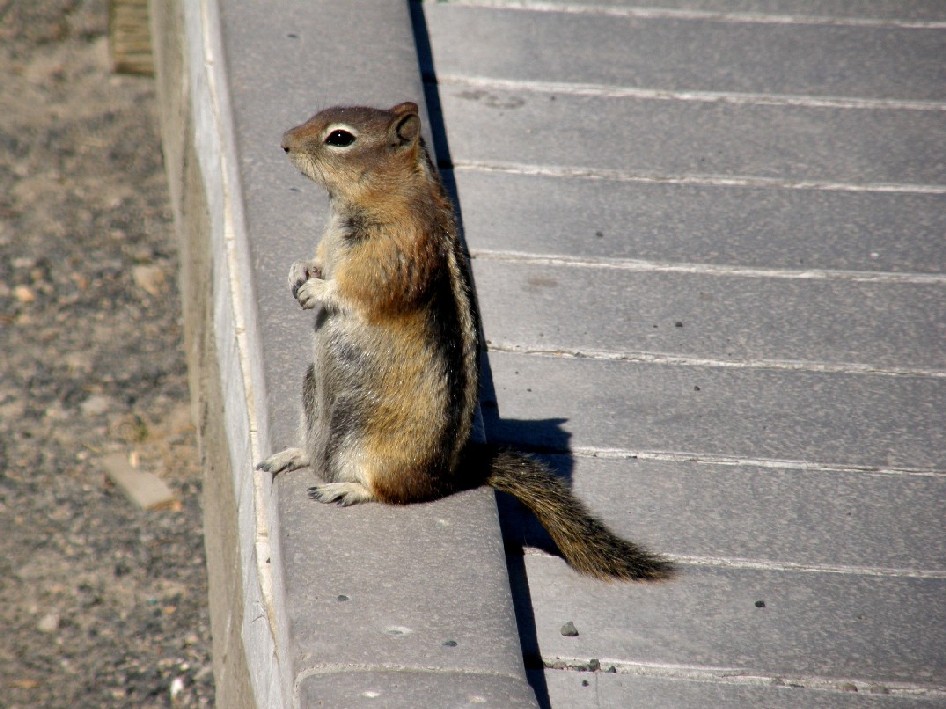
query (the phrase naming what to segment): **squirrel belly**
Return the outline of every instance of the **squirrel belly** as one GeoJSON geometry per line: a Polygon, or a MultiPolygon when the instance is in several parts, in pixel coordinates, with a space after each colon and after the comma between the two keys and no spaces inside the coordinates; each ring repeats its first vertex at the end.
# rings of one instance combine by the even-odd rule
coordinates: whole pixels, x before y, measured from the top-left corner
{"type": "Polygon", "coordinates": [[[401,504],[428,501],[484,484],[518,498],[538,517],[568,562],[578,572],[601,579],[640,580],[668,578],[672,571],[669,563],[608,531],[546,466],[526,455],[470,442],[479,389],[479,322],[468,259],[462,248],[453,208],[421,137],[417,104],[403,102],[386,111],[359,106],[326,109],[284,134],[282,146],[293,164],[330,193],[332,214],[314,257],[291,266],[288,286],[299,306],[316,314],[311,360],[303,384],[303,445],[275,454],[257,466],[273,475],[308,466],[323,480],[308,491],[313,500],[341,505],[375,502],[401,504]]]}

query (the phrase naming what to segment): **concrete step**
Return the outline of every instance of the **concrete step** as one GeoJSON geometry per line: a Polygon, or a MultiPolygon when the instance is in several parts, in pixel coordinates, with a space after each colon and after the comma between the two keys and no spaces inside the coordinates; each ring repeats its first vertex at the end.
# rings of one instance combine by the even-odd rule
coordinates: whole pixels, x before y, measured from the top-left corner
{"type": "Polygon", "coordinates": [[[483,403],[489,437],[563,452],[567,446],[581,450],[658,451],[754,459],[783,460],[887,469],[943,470],[946,440],[946,378],[776,371],[759,368],[728,368],[547,357],[493,351],[489,359],[495,398],[483,403]]]}
{"type": "MultiPolygon", "coordinates": [[[[941,633],[946,613],[937,601],[946,591],[946,579],[877,578],[858,575],[694,567],[685,567],[679,581],[660,585],[606,585],[559,571],[561,559],[527,554],[523,559],[536,619],[532,645],[526,632],[523,641],[526,657],[539,652],[547,664],[599,660],[604,671],[610,666],[653,676],[662,671],[685,680],[689,672],[721,676],[750,675],[771,683],[777,680],[807,686],[842,677],[866,690],[870,684],[894,690],[899,684],[934,689],[944,670],[941,633]],[[570,620],[579,632],[577,637],[563,637],[560,627],[570,620]]],[[[845,682],[837,682],[833,689],[841,691],[845,682]]]]}
{"type": "MultiPolygon", "coordinates": [[[[774,568],[817,568],[856,571],[879,576],[909,575],[946,576],[946,559],[942,552],[942,502],[946,497],[946,475],[879,474],[861,470],[780,465],[738,464],[732,461],[668,459],[662,457],[614,458],[563,455],[543,456],[563,479],[570,481],[573,491],[618,534],[654,549],[685,559],[717,559],[737,566],[768,565],[774,568]]],[[[520,504],[505,500],[502,509],[505,535],[509,543],[550,549],[548,536],[520,504]]]]}
{"type": "MultiPolygon", "coordinates": [[[[425,9],[437,75],[441,81],[463,74],[520,82],[565,82],[582,91],[590,87],[658,89],[663,92],[694,91],[797,96],[861,97],[897,101],[942,101],[946,96],[941,58],[946,52],[946,41],[939,29],[830,22],[808,24],[693,21],[691,17],[647,16],[639,11],[622,13],[619,6],[610,5],[611,12],[555,12],[575,9],[575,4],[545,5],[548,11],[526,13],[512,6],[445,7],[434,4],[425,9]]],[[[796,7],[807,15],[818,14],[811,9],[796,7]]]]}
{"type": "Polygon", "coordinates": [[[690,263],[768,269],[914,272],[946,274],[946,257],[941,246],[946,229],[946,194],[911,194],[855,191],[787,190],[732,185],[664,184],[601,179],[542,176],[461,168],[455,172],[467,241],[473,251],[527,251],[534,255],[567,258],[640,260],[660,264],[690,263]]]}
{"type": "Polygon", "coordinates": [[[863,111],[836,108],[688,102],[613,96],[582,96],[491,87],[480,89],[457,81],[438,84],[443,118],[449,130],[450,155],[455,165],[522,172],[537,166],[554,175],[587,174],[631,180],[666,181],[685,177],[709,184],[731,184],[722,177],[736,178],[737,184],[791,187],[812,182],[837,190],[879,189],[891,182],[905,192],[943,191],[946,183],[946,112],[901,110],[863,111]]]}

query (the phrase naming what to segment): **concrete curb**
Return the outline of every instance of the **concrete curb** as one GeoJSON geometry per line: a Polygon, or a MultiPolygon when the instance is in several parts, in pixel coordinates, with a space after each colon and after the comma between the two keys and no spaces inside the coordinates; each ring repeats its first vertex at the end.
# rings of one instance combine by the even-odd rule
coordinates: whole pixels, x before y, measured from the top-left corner
{"type": "Polygon", "coordinates": [[[386,105],[409,99],[424,103],[407,3],[254,3],[233,0],[151,3],[164,149],[181,249],[186,342],[194,403],[206,473],[204,500],[216,680],[219,706],[311,706],[329,699],[336,707],[381,701],[387,706],[425,706],[473,702],[499,706],[535,705],[523,669],[493,494],[482,489],[431,504],[394,509],[373,505],[342,511],[308,503],[304,490],[313,479],[305,472],[276,479],[252,472],[255,461],[295,440],[301,377],[306,364],[309,319],[295,311],[283,285],[289,263],[312,252],[327,211],[323,197],[293,173],[277,146],[281,132],[324,106],[346,103],[386,105]]]}

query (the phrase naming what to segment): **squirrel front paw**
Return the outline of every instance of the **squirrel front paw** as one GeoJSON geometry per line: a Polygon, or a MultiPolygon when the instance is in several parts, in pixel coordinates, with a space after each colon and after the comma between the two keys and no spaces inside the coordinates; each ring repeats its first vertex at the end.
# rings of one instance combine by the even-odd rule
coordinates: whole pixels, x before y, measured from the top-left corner
{"type": "Polygon", "coordinates": [[[312,278],[320,279],[323,277],[321,264],[314,260],[308,261],[298,261],[292,264],[288,276],[288,282],[294,298],[298,290],[306,281],[312,278]]]}
{"type": "Polygon", "coordinates": [[[312,309],[322,297],[326,283],[322,278],[322,267],[316,260],[295,262],[291,267],[289,272],[288,281],[293,296],[304,309],[312,309]]]}
{"type": "Polygon", "coordinates": [[[310,278],[301,285],[297,290],[295,294],[296,299],[303,309],[312,309],[320,302],[325,300],[329,284],[326,280],[315,278],[310,278]]]}

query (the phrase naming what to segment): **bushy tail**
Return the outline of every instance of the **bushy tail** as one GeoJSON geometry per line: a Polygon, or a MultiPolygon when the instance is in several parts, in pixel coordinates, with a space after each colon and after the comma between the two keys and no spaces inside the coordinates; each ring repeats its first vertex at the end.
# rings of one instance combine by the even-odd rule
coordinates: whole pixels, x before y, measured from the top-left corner
{"type": "Polygon", "coordinates": [[[528,507],[551,536],[569,564],[578,572],[604,580],[652,580],[669,578],[674,572],[669,562],[614,534],[601,522],[588,512],[584,504],[573,495],[565,483],[540,462],[514,451],[493,449],[482,451],[489,462],[489,472],[485,482],[495,489],[512,495],[528,507]]]}

